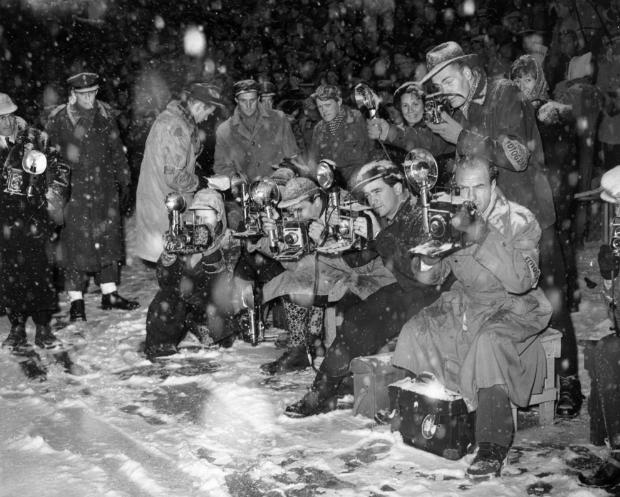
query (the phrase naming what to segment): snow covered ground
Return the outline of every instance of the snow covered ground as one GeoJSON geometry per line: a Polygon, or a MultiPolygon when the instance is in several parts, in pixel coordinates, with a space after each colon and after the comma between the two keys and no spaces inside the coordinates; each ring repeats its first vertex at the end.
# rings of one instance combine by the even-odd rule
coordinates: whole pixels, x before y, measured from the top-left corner
{"type": "MultiPolygon", "coordinates": [[[[606,450],[588,445],[588,418],[585,406],[579,418],[539,428],[535,411],[520,413],[520,427],[503,478],[473,485],[463,476],[472,456],[453,462],[407,446],[396,432],[344,410],[300,420],[291,420],[282,414],[286,405],[302,396],[314,375],[309,371],[270,378],[260,374],[258,366],[280,354],[271,341],[255,347],[238,340],[232,348],[190,352],[155,366],[146,360],[139,351],[144,338],[146,309],[156,290],[153,271],[132,260],[123,273],[122,293],[138,297],[143,307],[131,312],[99,310],[100,295],[94,286],[86,297],[88,322],[60,329],[58,336],[73,347],[70,353],[78,368],[72,376],[44,355],[49,370],[47,382],[28,381],[13,357],[0,350],[0,497],[79,497],[298,496],[417,496],[421,497],[550,495],[580,497],[608,495],[605,491],[580,488],[575,471],[593,466],[606,450]]],[[[573,315],[580,341],[607,335],[609,327],[600,296],[601,281],[596,269],[596,247],[592,245],[580,252],[582,300],[580,312],[573,315]],[[583,276],[599,284],[596,288],[587,289],[583,276]]],[[[10,327],[5,317],[0,324],[0,338],[4,338],[10,327]]],[[[583,389],[590,390],[587,374],[582,370],[583,389]]],[[[27,331],[32,340],[35,331],[31,324],[27,331]]],[[[60,318],[67,313],[67,304],[63,304],[60,318]]]]}

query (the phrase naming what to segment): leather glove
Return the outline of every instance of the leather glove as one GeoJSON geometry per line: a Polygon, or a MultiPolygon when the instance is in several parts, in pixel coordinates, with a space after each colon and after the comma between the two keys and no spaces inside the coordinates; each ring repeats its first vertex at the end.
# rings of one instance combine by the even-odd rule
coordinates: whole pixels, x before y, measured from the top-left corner
{"type": "Polygon", "coordinates": [[[599,250],[598,255],[598,261],[600,273],[603,279],[610,280],[614,277],[617,276],[620,268],[620,259],[614,255],[610,245],[602,245],[599,250]]]}
{"type": "Polygon", "coordinates": [[[466,244],[481,243],[485,239],[488,232],[488,226],[476,210],[472,212],[470,205],[464,204],[463,205],[452,218],[451,221],[452,226],[457,230],[463,232],[466,244]]]}

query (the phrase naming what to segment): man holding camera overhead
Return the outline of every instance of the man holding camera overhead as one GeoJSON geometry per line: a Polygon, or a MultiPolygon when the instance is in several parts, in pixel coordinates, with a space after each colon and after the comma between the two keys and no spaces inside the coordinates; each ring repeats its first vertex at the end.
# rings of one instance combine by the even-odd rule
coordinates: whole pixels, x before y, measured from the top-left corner
{"type": "Polygon", "coordinates": [[[452,227],[463,233],[465,247],[441,259],[414,257],[411,267],[417,280],[428,285],[440,285],[451,272],[457,278],[450,290],[441,294],[439,299],[407,322],[401,331],[393,358],[394,365],[417,374],[430,372],[446,387],[461,394],[469,408],[476,411],[476,439],[479,449],[467,473],[472,477],[481,478],[499,475],[513,437],[512,402],[518,406],[528,406],[530,395],[542,391],[546,370],[545,353],[536,337],[548,324],[552,308],[542,291],[536,287],[540,273],[538,266],[538,242],[542,230],[531,211],[516,203],[508,201],[496,184],[498,169],[485,158],[463,158],[456,162],[455,183],[467,204],[475,206],[474,215],[467,209],[460,209],[451,220],[452,227]]]}
{"type": "MultiPolygon", "coordinates": [[[[413,146],[426,148],[435,155],[445,153],[449,147],[456,151],[457,157],[482,157],[500,168],[498,183],[507,199],[527,207],[535,216],[542,230],[540,243],[541,285],[546,290],[552,290],[561,294],[551,325],[562,332],[562,357],[557,361],[560,378],[560,397],[556,411],[558,415],[569,417],[577,415],[581,407],[583,397],[578,377],[577,344],[564,289],[559,287],[559,282],[565,281],[565,269],[555,229],[555,212],[550,184],[544,172],[544,157],[541,138],[537,126],[534,111],[514,83],[506,79],[488,79],[478,64],[476,55],[466,55],[457,43],[449,41],[435,47],[426,54],[428,73],[420,83],[431,82],[438,91],[445,94],[445,100],[454,111],[452,115],[445,111],[441,112],[441,123],[427,121],[426,126],[445,141],[443,146],[420,132],[410,144],[413,146]]],[[[374,120],[383,138],[388,135],[389,124],[381,120],[374,120]]]]}

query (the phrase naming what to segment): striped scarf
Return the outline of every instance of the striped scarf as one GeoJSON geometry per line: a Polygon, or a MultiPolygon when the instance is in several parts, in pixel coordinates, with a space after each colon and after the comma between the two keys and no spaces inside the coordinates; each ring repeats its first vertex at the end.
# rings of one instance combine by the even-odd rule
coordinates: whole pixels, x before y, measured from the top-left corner
{"type": "Polygon", "coordinates": [[[329,129],[330,134],[335,135],[338,130],[342,125],[344,123],[345,115],[344,109],[341,109],[337,116],[332,120],[326,123],[327,127],[328,131],[329,129]]]}

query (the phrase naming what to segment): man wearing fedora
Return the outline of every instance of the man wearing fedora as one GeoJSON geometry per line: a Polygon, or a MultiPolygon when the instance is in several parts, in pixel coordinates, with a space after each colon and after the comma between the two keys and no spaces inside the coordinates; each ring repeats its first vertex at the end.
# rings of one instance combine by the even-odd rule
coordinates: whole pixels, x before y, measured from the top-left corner
{"type": "Polygon", "coordinates": [[[273,167],[279,165],[283,159],[296,157],[299,152],[297,144],[289,122],[283,112],[271,109],[259,102],[260,85],[253,79],[237,81],[233,86],[235,97],[236,107],[232,115],[217,128],[214,161],[214,173],[219,174],[241,173],[250,180],[262,177],[268,177],[273,171],[273,167]]]}
{"type": "Polygon", "coordinates": [[[102,294],[101,305],[103,309],[133,310],[139,306],[138,302],[127,299],[118,294],[119,268],[124,257],[122,229],[122,213],[130,196],[130,173],[117,126],[110,106],[96,99],[99,76],[90,72],[82,72],[67,78],[70,94],[68,104],[57,107],[50,115],[46,129],[49,134],[50,144],[59,150],[62,158],[68,163],[71,169],[70,198],[64,213],[64,227],[60,235],[61,263],[65,271],[65,281],[71,303],[70,321],[86,320],[83,292],[88,283],[89,276],[94,275],[101,288],[102,294]]]}
{"type": "MultiPolygon", "coordinates": [[[[426,54],[428,74],[421,80],[421,84],[432,83],[434,90],[446,93],[454,114],[442,112],[442,122],[438,124],[426,123],[429,129],[445,141],[441,146],[420,133],[413,145],[429,149],[436,156],[452,148],[458,156],[484,158],[499,168],[497,183],[507,199],[525,206],[534,214],[542,229],[540,245],[540,263],[543,276],[539,281],[543,288],[552,287],[555,272],[564,270],[558,262],[560,247],[554,226],[555,212],[550,184],[544,172],[544,154],[533,108],[529,105],[517,86],[507,79],[489,79],[479,66],[475,55],[466,55],[457,43],[449,41],[435,47],[426,54]]],[[[557,364],[561,382],[560,399],[557,405],[558,416],[574,417],[580,410],[583,398],[577,374],[577,344],[567,305],[555,311],[551,324],[562,332],[562,355],[557,364]]],[[[378,123],[382,130],[390,126],[380,119],[378,123]]],[[[382,131],[381,136],[387,136],[387,131],[382,131]]]]}
{"type": "Polygon", "coordinates": [[[168,193],[175,192],[183,194],[189,206],[193,195],[199,186],[199,178],[195,171],[197,158],[201,151],[198,124],[208,118],[216,109],[224,106],[219,88],[213,85],[204,83],[196,83],[190,86],[186,101],[172,100],[156,119],[152,126],[146,141],[137,190],[136,214],[137,246],[136,255],[148,262],[157,262],[163,250],[163,234],[168,228],[168,213],[164,201],[168,193]]]}

